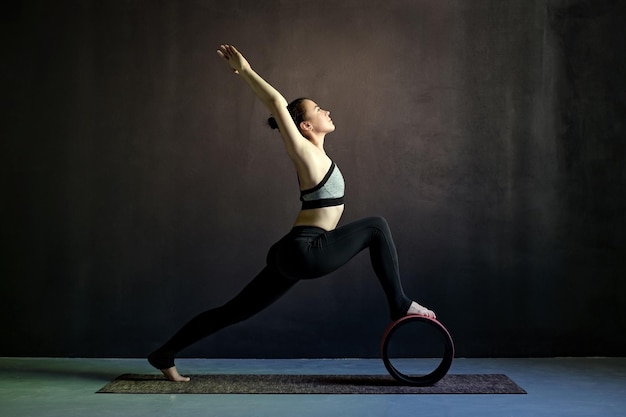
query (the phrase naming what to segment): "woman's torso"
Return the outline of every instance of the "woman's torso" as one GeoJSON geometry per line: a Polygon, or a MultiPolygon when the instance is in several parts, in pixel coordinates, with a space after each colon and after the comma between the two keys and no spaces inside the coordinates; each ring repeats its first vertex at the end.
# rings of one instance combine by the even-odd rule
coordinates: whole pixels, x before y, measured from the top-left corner
{"type": "Polygon", "coordinates": [[[328,231],[333,230],[337,225],[343,213],[344,205],[340,205],[338,206],[326,207],[317,209],[301,210],[298,215],[294,224],[296,226],[316,226],[328,231]]]}
{"type": "MultiPolygon", "coordinates": [[[[325,177],[333,163],[329,157],[322,151],[314,153],[300,163],[296,163],[301,191],[310,189],[318,185],[325,177]]],[[[309,209],[304,209],[300,211],[295,221],[295,226],[314,226],[319,227],[328,231],[333,230],[337,225],[342,215],[344,208],[344,204],[325,207],[309,209]]]]}

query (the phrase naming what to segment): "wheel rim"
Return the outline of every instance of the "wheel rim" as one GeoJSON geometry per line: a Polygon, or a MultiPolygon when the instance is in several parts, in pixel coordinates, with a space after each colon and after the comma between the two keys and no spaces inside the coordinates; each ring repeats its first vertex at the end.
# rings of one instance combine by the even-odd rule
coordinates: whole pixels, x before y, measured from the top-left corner
{"type": "Polygon", "coordinates": [[[454,355],[454,344],[449,332],[439,321],[421,316],[417,315],[408,315],[390,324],[386,330],[382,339],[381,350],[382,358],[385,366],[390,375],[399,382],[406,385],[419,386],[426,386],[433,385],[444,377],[450,368],[454,355]],[[415,323],[415,321],[435,329],[442,338],[444,343],[444,353],[440,363],[432,372],[422,375],[409,375],[400,371],[393,365],[389,356],[389,344],[397,330],[410,323],[415,323]]]}

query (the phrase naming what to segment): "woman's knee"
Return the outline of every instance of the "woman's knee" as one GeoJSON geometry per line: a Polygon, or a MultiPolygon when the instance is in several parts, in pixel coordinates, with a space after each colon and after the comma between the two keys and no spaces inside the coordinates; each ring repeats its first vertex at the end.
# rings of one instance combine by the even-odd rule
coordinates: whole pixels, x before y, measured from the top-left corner
{"type": "Polygon", "coordinates": [[[381,231],[386,234],[390,232],[390,228],[387,221],[384,217],[380,216],[376,216],[368,218],[370,226],[375,228],[381,231]]]}

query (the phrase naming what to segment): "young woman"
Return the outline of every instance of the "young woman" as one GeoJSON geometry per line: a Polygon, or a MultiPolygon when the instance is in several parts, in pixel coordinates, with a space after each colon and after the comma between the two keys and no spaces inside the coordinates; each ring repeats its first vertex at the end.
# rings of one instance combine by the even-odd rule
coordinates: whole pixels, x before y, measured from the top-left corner
{"type": "Polygon", "coordinates": [[[257,74],[238,50],[232,45],[221,45],[217,52],[250,87],[273,115],[269,120],[270,127],[280,130],[288,155],[294,164],[300,184],[302,207],[296,218],[293,229],[270,248],[265,268],[232,300],[220,307],[203,312],[184,325],[169,341],[149,355],[148,361],[172,381],[188,381],[189,378],[181,376],[174,365],[174,358],[179,351],[225,327],[249,318],[273,303],[301,279],[318,278],[338,269],[363,250],[368,247],[372,266],[386,294],[392,320],[414,313],[435,319],[432,311],[407,298],[401,286],[396,249],[387,222],[381,217],[367,218],[336,228],[344,210],[344,180],[340,171],[324,150],[325,136],[336,129],[328,111],[323,109],[312,100],[304,98],[298,99],[289,104],[281,94],[257,74]]]}

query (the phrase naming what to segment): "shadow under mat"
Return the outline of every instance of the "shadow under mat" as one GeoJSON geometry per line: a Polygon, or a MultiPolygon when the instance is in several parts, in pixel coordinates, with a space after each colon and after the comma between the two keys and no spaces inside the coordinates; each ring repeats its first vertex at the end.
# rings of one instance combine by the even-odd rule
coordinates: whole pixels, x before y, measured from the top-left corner
{"type": "Polygon", "coordinates": [[[414,387],[401,385],[390,376],[382,375],[304,375],[220,374],[190,375],[191,382],[169,382],[163,375],[143,374],[123,374],[102,388],[96,393],[141,394],[525,394],[527,392],[505,375],[501,374],[449,374],[432,386],[424,387],[414,387]]]}

